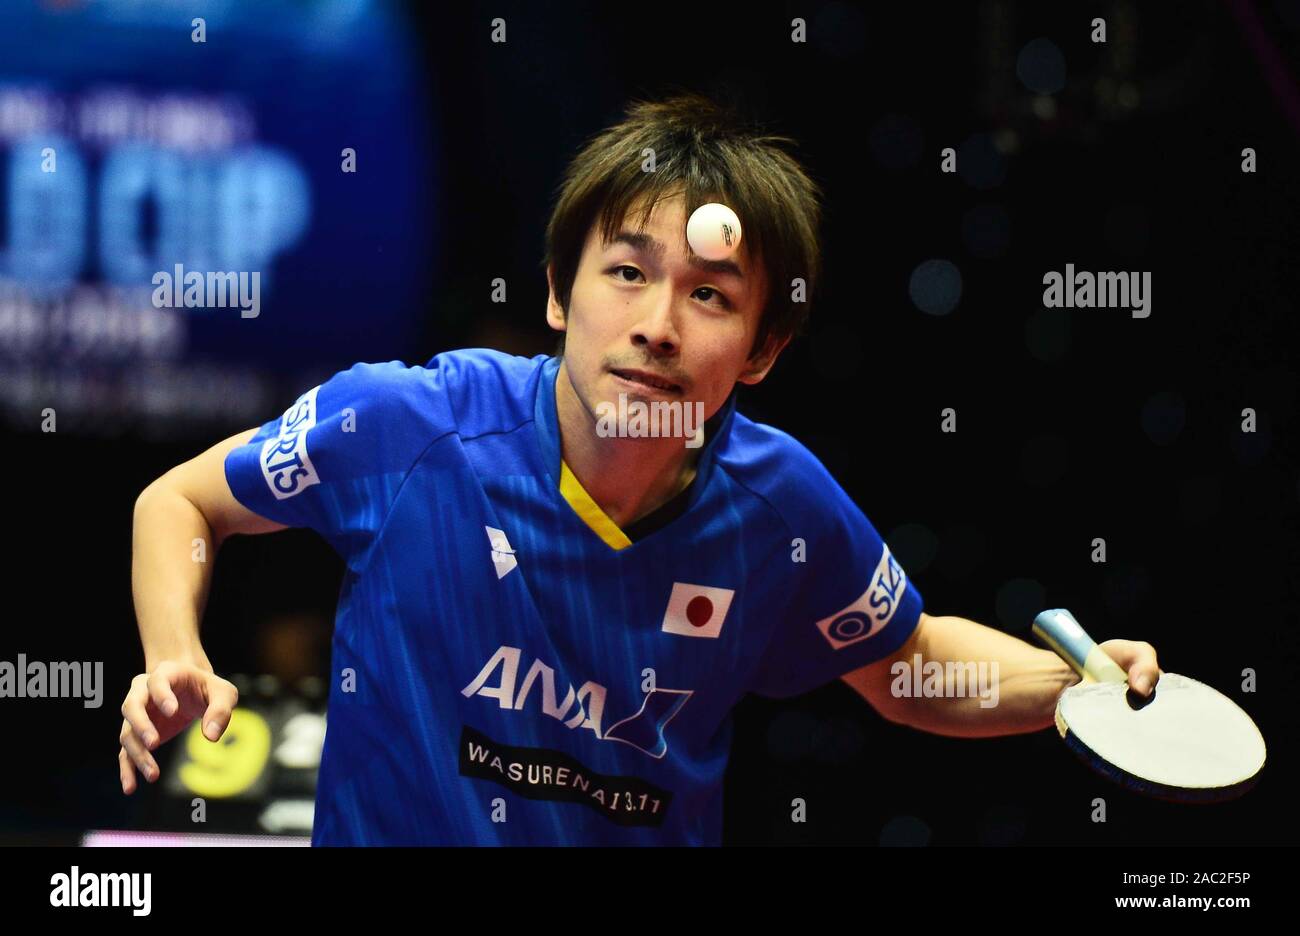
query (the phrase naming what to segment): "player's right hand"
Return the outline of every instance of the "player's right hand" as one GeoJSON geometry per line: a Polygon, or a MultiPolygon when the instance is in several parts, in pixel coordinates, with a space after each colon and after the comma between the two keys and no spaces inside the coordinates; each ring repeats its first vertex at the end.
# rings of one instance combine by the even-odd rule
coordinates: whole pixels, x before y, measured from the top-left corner
{"type": "Polygon", "coordinates": [[[129,796],[136,788],[137,769],[151,784],[159,778],[159,767],[150,752],[177,735],[197,717],[202,716],[204,737],[215,743],[225,731],[238,700],[238,691],[232,683],[201,667],[186,662],[163,661],[150,673],[141,673],[134,678],[121,709],[124,720],[120,735],[119,770],[123,792],[129,796]]]}

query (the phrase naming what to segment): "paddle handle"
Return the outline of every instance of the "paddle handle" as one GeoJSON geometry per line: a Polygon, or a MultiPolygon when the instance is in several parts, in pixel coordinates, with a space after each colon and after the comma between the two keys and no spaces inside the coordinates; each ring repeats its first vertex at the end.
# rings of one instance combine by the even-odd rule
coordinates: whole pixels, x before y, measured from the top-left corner
{"type": "Polygon", "coordinates": [[[1034,620],[1032,630],[1079,673],[1084,682],[1127,682],[1127,673],[1107,655],[1085,631],[1069,611],[1065,609],[1049,609],[1038,614],[1034,620]]]}

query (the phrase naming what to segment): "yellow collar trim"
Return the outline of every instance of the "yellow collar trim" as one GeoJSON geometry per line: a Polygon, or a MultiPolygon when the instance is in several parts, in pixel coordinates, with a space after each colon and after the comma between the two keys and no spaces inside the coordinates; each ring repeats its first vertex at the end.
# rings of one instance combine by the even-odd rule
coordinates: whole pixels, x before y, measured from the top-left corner
{"type": "Polygon", "coordinates": [[[632,541],[626,535],[589,495],[563,460],[561,462],[560,493],[582,520],[609,546],[615,550],[620,550],[632,545],[632,541]]]}

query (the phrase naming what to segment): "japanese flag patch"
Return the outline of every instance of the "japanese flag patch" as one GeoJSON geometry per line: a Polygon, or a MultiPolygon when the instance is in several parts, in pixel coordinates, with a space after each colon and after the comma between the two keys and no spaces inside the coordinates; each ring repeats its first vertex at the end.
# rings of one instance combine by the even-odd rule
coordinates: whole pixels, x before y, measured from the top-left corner
{"type": "Polygon", "coordinates": [[[662,632],[681,636],[715,638],[719,636],[735,590],[674,582],[662,626],[662,632]]]}

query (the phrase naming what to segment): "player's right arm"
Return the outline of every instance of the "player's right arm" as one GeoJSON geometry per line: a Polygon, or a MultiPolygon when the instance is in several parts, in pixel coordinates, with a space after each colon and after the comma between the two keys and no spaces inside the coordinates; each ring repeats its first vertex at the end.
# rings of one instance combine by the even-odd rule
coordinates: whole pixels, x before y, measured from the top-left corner
{"type": "Polygon", "coordinates": [[[238,697],[234,685],[216,676],[199,640],[199,628],[216,553],[227,537],[299,527],[315,530],[352,567],[360,569],[404,477],[433,442],[449,436],[458,425],[448,387],[474,379],[493,389],[513,359],[498,353],[477,349],[439,354],[425,367],[410,367],[401,361],[358,363],[300,395],[282,415],[228,439],[161,476],[138,496],[134,516],[132,587],[145,658],[145,671],[135,678],[124,704],[119,763],[124,792],[133,792],[137,770],[153,783],[159,771],[150,752],[201,716],[203,736],[216,742],[226,729],[238,697]]]}
{"type": "Polygon", "coordinates": [[[136,614],[145,656],[145,671],[135,677],[121,709],[124,719],[120,736],[119,769],[124,793],[135,791],[137,769],[152,783],[158,778],[158,767],[150,752],[185,728],[196,717],[202,716],[205,736],[215,742],[225,730],[239,696],[233,684],[215,675],[199,639],[199,625],[210,585],[212,566],[221,544],[231,535],[274,532],[286,527],[254,513],[240,503],[230,490],[224,467],[226,454],[254,438],[256,427],[226,439],[192,459],[173,468],[146,487],[136,500],[133,521],[132,586],[136,614]]]}

